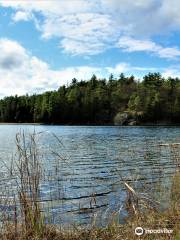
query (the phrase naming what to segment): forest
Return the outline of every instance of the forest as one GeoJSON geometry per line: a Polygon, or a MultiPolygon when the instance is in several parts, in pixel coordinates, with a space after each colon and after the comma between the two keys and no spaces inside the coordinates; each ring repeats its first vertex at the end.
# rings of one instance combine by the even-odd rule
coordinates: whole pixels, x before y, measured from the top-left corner
{"type": "Polygon", "coordinates": [[[155,124],[180,124],[180,79],[171,77],[167,78],[162,77],[160,73],[150,73],[144,76],[142,80],[136,79],[133,75],[128,77],[121,73],[117,79],[111,74],[108,79],[98,79],[94,74],[88,81],[73,79],[71,83],[67,86],[63,85],[54,91],[48,91],[41,94],[18,96],[9,96],[0,100],[0,122],[5,123],[37,123],[52,124],[95,125],[132,125],[155,124]]]}

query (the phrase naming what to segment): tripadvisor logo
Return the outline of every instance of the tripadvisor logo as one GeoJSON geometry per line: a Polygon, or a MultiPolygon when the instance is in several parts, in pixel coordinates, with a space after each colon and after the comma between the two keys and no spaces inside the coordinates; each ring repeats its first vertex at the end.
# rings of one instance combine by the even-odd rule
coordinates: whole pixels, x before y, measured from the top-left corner
{"type": "Polygon", "coordinates": [[[164,228],[158,229],[151,229],[139,227],[136,227],[135,230],[135,234],[138,236],[140,236],[144,234],[170,234],[174,231],[171,229],[164,228]]]}
{"type": "Polygon", "coordinates": [[[139,236],[140,236],[144,233],[144,229],[141,227],[136,227],[135,230],[135,234],[139,236]]]}

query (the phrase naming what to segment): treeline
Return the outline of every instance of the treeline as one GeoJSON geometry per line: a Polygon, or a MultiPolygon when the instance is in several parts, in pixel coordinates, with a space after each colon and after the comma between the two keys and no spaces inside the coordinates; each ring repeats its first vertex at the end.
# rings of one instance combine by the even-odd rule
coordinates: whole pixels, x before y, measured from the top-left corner
{"type": "Polygon", "coordinates": [[[136,80],[134,76],[127,77],[122,73],[116,80],[111,73],[109,79],[98,79],[94,74],[89,81],[78,81],[74,78],[69,86],[62,86],[56,91],[49,91],[39,95],[14,96],[6,97],[0,101],[0,122],[9,122],[20,123],[24,122],[32,123],[67,124],[127,124],[131,125],[149,123],[159,123],[163,122],[168,123],[180,123],[180,79],[176,78],[164,78],[158,73],[150,73],[144,76],[142,81],[136,80]]]}

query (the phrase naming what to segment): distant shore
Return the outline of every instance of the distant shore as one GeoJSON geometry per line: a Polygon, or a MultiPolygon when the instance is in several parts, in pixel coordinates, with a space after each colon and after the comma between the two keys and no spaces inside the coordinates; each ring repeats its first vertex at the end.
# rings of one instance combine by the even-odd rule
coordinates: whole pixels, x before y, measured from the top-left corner
{"type": "Polygon", "coordinates": [[[105,126],[109,127],[107,126],[125,127],[149,127],[147,126],[151,127],[166,126],[170,126],[170,127],[172,126],[177,127],[175,126],[179,127],[180,125],[180,123],[163,123],[165,122],[161,123],[145,123],[134,125],[124,125],[108,124],[97,124],[99,123],[95,124],[70,124],[66,123],[68,124],[52,123],[34,123],[28,122],[30,123],[25,122],[27,123],[22,123],[0,122],[0,125],[44,125],[61,126],[105,126]]]}
{"type": "MultiPolygon", "coordinates": [[[[11,123],[11,122],[9,122],[7,123],[7,122],[0,123],[0,125],[47,125],[47,124],[44,124],[44,123],[11,123]]],[[[48,125],[49,125],[49,124],[48,125]]]]}

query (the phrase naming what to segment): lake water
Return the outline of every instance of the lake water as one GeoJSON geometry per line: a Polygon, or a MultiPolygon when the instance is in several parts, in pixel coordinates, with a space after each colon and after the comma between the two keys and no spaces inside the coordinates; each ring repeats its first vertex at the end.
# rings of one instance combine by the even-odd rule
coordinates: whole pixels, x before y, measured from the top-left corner
{"type": "MultiPolygon", "coordinates": [[[[40,150],[43,154],[42,158],[45,175],[41,182],[41,201],[44,212],[48,215],[47,220],[56,223],[72,223],[89,224],[96,215],[98,224],[103,225],[109,215],[122,208],[126,195],[124,180],[140,192],[142,191],[154,197],[158,197],[156,189],[157,185],[161,190],[164,189],[168,195],[167,189],[170,185],[170,179],[175,170],[174,157],[169,147],[160,146],[160,144],[172,143],[176,143],[180,142],[180,127],[132,127],[72,126],[24,125],[0,125],[0,162],[1,186],[14,190],[13,182],[9,181],[5,182],[6,169],[5,165],[9,165],[12,155],[16,153],[15,136],[17,132],[23,131],[27,134],[35,131],[38,135],[38,142],[40,150]],[[59,142],[54,135],[54,133],[59,138],[59,142]]],[[[166,194],[165,199],[161,199],[164,205],[168,204],[168,198],[166,194]]],[[[122,219],[126,216],[126,211],[122,211],[119,218],[122,219]]]]}

